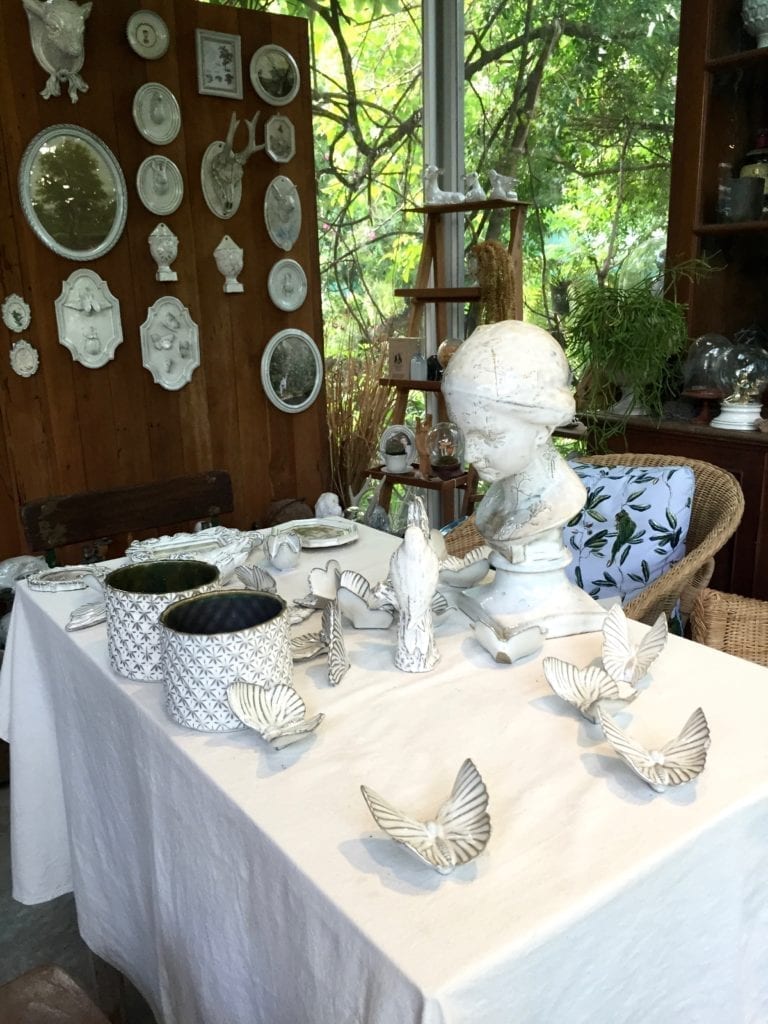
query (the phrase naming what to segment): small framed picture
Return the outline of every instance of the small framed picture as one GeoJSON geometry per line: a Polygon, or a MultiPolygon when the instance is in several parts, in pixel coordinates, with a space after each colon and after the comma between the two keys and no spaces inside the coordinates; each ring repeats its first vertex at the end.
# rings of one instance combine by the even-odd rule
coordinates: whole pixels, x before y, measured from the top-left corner
{"type": "Polygon", "coordinates": [[[196,44],[198,91],[200,94],[218,96],[234,99],[243,99],[243,84],[241,50],[241,40],[239,36],[202,29],[196,29],[196,44]]]}
{"type": "Polygon", "coordinates": [[[299,70],[295,60],[289,52],[277,44],[266,44],[255,51],[250,63],[250,77],[254,90],[261,99],[273,105],[281,106],[293,100],[298,93],[300,82],[299,70]]]}

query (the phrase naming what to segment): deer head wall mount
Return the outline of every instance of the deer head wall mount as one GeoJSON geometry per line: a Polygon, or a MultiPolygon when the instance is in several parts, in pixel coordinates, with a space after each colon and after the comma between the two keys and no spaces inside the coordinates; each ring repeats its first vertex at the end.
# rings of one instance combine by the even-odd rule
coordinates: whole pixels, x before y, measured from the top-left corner
{"type": "Polygon", "coordinates": [[[29,22],[31,42],[34,54],[39,64],[50,75],[41,94],[45,99],[61,95],[61,82],[66,83],[70,100],[76,104],[80,92],[86,92],[89,88],[79,73],[84,63],[84,41],[85,23],[91,11],[92,2],[79,5],[71,0],[22,0],[29,22]]]}
{"type": "Polygon", "coordinates": [[[204,197],[211,212],[221,219],[228,219],[236,213],[240,204],[242,192],[242,180],[246,162],[252,154],[265,148],[264,144],[256,146],[255,139],[256,126],[259,116],[258,112],[251,120],[245,121],[248,131],[248,142],[242,150],[236,152],[233,147],[235,134],[240,123],[233,112],[225,141],[215,141],[208,146],[203,157],[201,168],[201,180],[204,197]]]}

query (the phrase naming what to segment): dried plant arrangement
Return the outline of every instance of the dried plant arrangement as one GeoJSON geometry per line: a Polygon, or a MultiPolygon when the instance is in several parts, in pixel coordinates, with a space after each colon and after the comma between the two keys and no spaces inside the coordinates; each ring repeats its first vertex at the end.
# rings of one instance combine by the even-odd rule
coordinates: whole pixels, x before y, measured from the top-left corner
{"type": "Polygon", "coordinates": [[[330,357],[326,361],[326,386],[327,408],[333,488],[342,498],[342,504],[351,503],[364,485],[368,469],[373,463],[384,426],[391,414],[395,393],[392,389],[379,385],[379,379],[387,375],[388,349],[385,343],[374,345],[349,345],[346,352],[330,357]]]}
{"type": "Polygon", "coordinates": [[[494,240],[477,243],[471,248],[477,262],[477,277],[480,290],[478,313],[478,323],[485,324],[516,318],[514,298],[514,282],[512,256],[504,245],[494,240]]]}

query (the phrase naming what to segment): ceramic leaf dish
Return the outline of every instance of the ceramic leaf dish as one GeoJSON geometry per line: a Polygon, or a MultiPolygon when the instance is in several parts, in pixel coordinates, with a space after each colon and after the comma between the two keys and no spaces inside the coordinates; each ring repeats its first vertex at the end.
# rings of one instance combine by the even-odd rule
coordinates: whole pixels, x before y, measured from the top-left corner
{"type": "Polygon", "coordinates": [[[442,804],[433,820],[422,822],[405,814],[366,786],[361,786],[362,794],[376,822],[390,837],[410,850],[424,862],[442,874],[448,874],[456,867],[477,857],[487,845],[491,832],[490,818],[487,810],[488,792],[480,774],[471,760],[467,758],[461,766],[449,798],[442,804]]]}

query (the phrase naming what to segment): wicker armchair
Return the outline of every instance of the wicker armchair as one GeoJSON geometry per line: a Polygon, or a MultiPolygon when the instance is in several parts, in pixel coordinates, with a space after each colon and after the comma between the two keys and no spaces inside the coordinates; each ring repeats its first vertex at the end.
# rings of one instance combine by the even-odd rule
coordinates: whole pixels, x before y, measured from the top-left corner
{"type": "MultiPolygon", "coordinates": [[[[685,556],[623,607],[628,617],[652,624],[660,613],[670,614],[679,599],[684,617],[690,612],[696,594],[709,583],[714,567],[714,557],[736,530],[743,514],[744,500],[740,486],[732,474],[707,462],[669,455],[621,453],[617,454],[580,456],[579,461],[599,466],[662,466],[687,465],[695,472],[695,486],[685,556]]],[[[477,531],[472,515],[445,537],[448,554],[460,556],[485,541],[477,531]]]]}
{"type": "Polygon", "coordinates": [[[690,615],[691,636],[694,641],[768,667],[768,601],[728,594],[705,588],[697,596],[690,615]]]}

